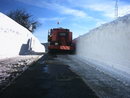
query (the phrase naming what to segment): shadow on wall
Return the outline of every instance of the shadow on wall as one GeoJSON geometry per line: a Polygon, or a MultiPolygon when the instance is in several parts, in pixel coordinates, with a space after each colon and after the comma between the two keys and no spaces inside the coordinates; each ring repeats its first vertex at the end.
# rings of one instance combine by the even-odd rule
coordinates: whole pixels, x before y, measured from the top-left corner
{"type": "Polygon", "coordinates": [[[32,40],[28,39],[27,44],[22,44],[19,54],[20,55],[25,55],[30,54],[32,50],[31,47],[31,41],[32,40]]]}
{"type": "Polygon", "coordinates": [[[43,52],[37,52],[33,51],[31,45],[32,47],[32,38],[30,39],[28,39],[27,44],[22,44],[19,54],[20,55],[41,55],[45,53],[43,52]]]}

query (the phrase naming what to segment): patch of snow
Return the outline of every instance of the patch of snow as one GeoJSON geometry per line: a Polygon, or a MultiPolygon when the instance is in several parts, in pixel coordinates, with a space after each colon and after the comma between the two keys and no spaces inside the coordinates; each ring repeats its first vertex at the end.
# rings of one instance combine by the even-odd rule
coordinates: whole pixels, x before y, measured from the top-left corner
{"type": "Polygon", "coordinates": [[[28,55],[24,56],[19,56],[11,58],[1,59],[0,60],[0,91],[10,84],[11,82],[12,81],[19,75],[27,69],[29,65],[30,65],[37,60],[43,56],[41,55],[28,55]]]}
{"type": "MultiPolygon", "coordinates": [[[[86,59],[84,59],[80,57],[76,56],[68,56],[71,58],[75,61],[76,61],[80,60],[78,61],[83,62],[86,64],[91,65],[91,67],[93,67],[97,70],[106,74],[107,74],[112,77],[121,82],[125,85],[127,86],[130,85],[130,78],[129,76],[128,78],[129,74],[125,72],[122,72],[122,71],[112,67],[104,63],[97,61],[96,61],[89,59],[84,58],[86,59]]],[[[87,66],[83,66],[84,68],[87,66]]]]}

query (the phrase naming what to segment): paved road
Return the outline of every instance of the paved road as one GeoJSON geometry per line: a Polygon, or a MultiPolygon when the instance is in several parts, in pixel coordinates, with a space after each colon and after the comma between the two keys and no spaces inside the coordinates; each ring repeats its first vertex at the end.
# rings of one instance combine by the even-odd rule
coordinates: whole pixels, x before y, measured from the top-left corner
{"type": "Polygon", "coordinates": [[[0,94],[0,98],[98,98],[92,90],[83,82],[81,78],[70,70],[68,65],[65,65],[64,63],[57,60],[55,60],[56,56],[57,55],[49,55],[47,54],[44,56],[37,62],[31,66],[18,78],[6,89],[0,94]]]}

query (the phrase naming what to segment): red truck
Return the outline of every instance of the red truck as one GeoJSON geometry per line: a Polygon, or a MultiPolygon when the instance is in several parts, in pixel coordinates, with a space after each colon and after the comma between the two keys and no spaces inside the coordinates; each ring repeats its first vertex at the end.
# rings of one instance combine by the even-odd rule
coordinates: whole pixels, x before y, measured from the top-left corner
{"type": "Polygon", "coordinates": [[[52,29],[48,32],[48,40],[49,46],[48,44],[48,49],[50,52],[56,50],[61,50],[74,52],[75,48],[75,47],[72,41],[72,31],[71,33],[69,29],[59,28],[54,28],[52,29]]]}

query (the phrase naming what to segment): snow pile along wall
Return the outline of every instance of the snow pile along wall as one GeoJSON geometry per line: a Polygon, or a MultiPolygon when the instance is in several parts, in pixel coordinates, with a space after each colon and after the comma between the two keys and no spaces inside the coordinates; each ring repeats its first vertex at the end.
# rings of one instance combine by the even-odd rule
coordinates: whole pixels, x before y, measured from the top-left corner
{"type": "Polygon", "coordinates": [[[109,72],[116,71],[116,72],[125,76],[129,76],[130,74],[130,15],[126,15],[126,16],[118,18],[118,19],[114,21],[103,25],[97,28],[92,30],[88,33],[84,35],[79,37],[76,39],[77,43],[77,50],[76,55],[81,58],[92,63],[96,63],[96,67],[103,68],[107,70],[109,70],[109,72]]]}
{"type": "Polygon", "coordinates": [[[16,22],[5,15],[1,13],[0,14],[0,58],[11,57],[19,55],[19,54],[22,55],[33,51],[34,52],[45,52],[45,50],[44,46],[40,44],[39,40],[27,30],[27,29],[20,25],[16,22]]]}

